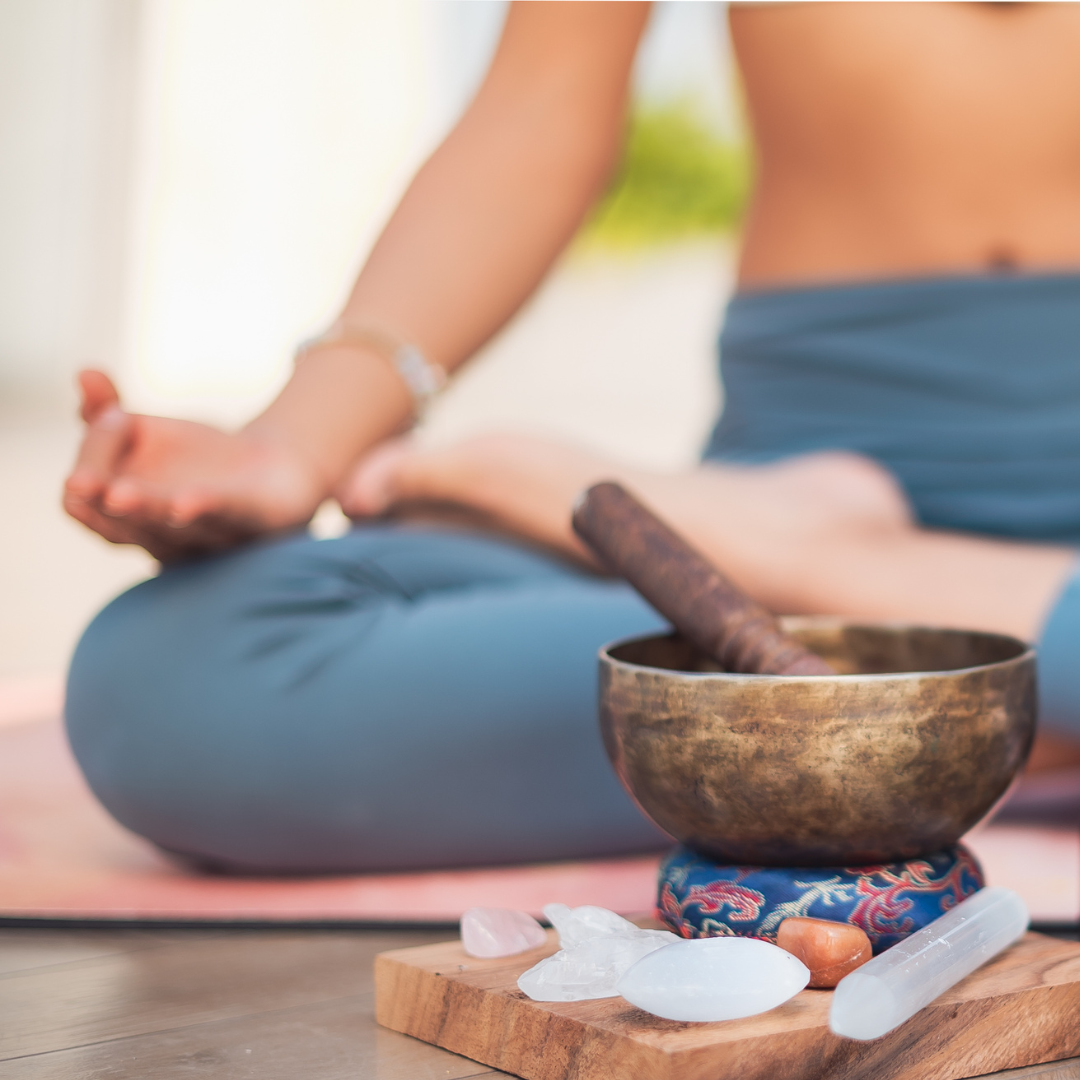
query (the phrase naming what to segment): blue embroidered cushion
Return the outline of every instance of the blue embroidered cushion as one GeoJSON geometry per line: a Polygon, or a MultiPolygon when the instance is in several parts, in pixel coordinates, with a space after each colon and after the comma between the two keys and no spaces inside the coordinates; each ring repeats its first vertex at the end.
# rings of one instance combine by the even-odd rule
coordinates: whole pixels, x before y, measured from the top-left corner
{"type": "Polygon", "coordinates": [[[677,848],[661,863],[658,902],[659,916],[672,930],[686,938],[739,935],[775,941],[778,925],[787,917],[804,916],[854,924],[868,933],[875,955],[921,928],[985,885],[981,869],[969,850],[958,845],[940,852],[904,862],[873,866],[788,868],[732,865],[716,862],[684,847],[677,848]]]}

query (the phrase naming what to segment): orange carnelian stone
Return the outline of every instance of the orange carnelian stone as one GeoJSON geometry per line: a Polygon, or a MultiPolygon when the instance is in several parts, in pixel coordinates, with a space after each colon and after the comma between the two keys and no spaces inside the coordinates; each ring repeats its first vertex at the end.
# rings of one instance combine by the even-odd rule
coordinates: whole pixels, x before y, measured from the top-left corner
{"type": "Polygon", "coordinates": [[[846,975],[868,961],[872,954],[871,942],[863,930],[852,925],[807,917],[792,917],[783,921],[778,928],[777,945],[797,957],[811,971],[810,988],[832,988],[846,975]]]}

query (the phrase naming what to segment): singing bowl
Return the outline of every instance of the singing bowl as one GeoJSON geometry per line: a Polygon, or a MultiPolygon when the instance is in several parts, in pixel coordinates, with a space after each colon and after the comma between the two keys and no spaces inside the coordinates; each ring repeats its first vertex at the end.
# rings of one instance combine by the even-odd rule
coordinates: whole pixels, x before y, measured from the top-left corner
{"type": "Polygon", "coordinates": [[[661,828],[692,849],[722,861],[775,866],[852,866],[906,860],[949,847],[988,813],[1021,768],[1030,749],[1036,721],[1035,652],[1027,643],[1004,635],[909,626],[851,624],[836,619],[785,619],[785,628],[838,670],[835,676],[772,676],[723,673],[677,635],[647,636],[613,643],[600,651],[600,716],[604,745],[620,779],[643,812],[661,828]]]}

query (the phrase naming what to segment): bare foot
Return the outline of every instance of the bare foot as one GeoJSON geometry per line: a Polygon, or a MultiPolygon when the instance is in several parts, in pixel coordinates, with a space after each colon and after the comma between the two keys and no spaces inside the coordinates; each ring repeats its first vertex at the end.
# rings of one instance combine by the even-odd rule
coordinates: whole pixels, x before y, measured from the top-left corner
{"type": "Polygon", "coordinates": [[[421,449],[406,439],[384,444],[361,462],[337,492],[344,512],[355,518],[381,515],[401,505],[452,504],[468,508],[505,531],[580,559],[586,554],[569,527],[575,495],[591,484],[606,479],[617,480],[635,492],[745,588],[777,611],[801,612],[799,596],[815,552],[843,537],[878,537],[914,527],[908,502],[890,473],[867,458],[844,452],[819,453],[762,465],[709,464],[679,474],[659,474],[622,467],[587,451],[543,438],[513,435],[490,435],[464,441],[446,449],[421,449]]]}
{"type": "Polygon", "coordinates": [[[690,540],[745,589],[775,611],[787,613],[813,613],[821,601],[812,587],[822,552],[861,541],[877,542],[915,529],[914,519],[905,495],[890,472],[869,459],[846,452],[822,452],[760,465],[707,464],[689,473],[671,477],[641,477],[640,489],[649,501],[679,525],[690,540]]]}

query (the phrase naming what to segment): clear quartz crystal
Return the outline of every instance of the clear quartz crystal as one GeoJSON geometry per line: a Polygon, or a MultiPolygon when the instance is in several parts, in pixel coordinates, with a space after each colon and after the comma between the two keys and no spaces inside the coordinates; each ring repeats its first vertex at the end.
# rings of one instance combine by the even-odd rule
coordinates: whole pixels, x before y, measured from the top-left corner
{"type": "Polygon", "coordinates": [[[522,911],[498,908],[476,907],[466,910],[461,919],[461,937],[464,951],[472,956],[480,958],[493,958],[515,955],[544,945],[547,940],[547,933],[536,919],[522,911]]]}
{"type": "Polygon", "coordinates": [[[645,957],[628,971],[618,982],[618,992],[632,1004],[655,1015],[671,1020],[705,1022],[737,1019],[767,1011],[785,1002],[807,986],[811,972],[798,958],[764,940],[740,937],[717,937],[697,940],[680,940],[645,957]]]}
{"type": "Polygon", "coordinates": [[[871,960],[841,980],[834,993],[830,1014],[830,1027],[834,1034],[862,1040],[876,1039],[897,1027],[926,1005],[1021,937],[1027,928],[1030,917],[1021,898],[1013,890],[997,887],[982,889],[927,926],[871,960]]]}
{"type": "Polygon", "coordinates": [[[559,934],[561,948],[569,948],[601,935],[616,933],[639,933],[639,928],[628,920],[607,909],[590,905],[584,905],[573,909],[562,903],[549,903],[543,907],[543,914],[559,934]]]}
{"type": "Polygon", "coordinates": [[[614,913],[600,907],[584,906],[572,909],[562,904],[549,904],[544,907],[544,914],[559,933],[561,949],[523,973],[518,980],[518,988],[532,999],[543,1001],[573,1001],[617,996],[615,985],[627,970],[645,955],[681,939],[667,931],[643,930],[614,913]]]}

